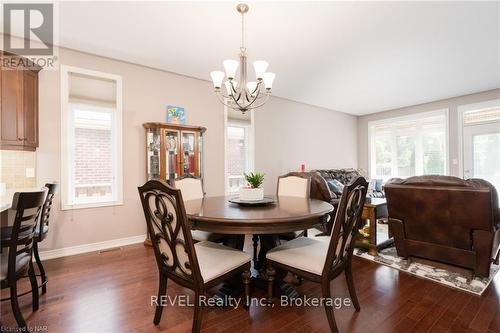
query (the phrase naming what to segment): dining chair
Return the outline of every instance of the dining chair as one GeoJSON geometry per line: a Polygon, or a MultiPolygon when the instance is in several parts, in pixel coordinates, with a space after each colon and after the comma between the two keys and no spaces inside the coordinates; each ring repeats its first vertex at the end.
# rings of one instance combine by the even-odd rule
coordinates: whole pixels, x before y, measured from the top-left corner
{"type": "Polygon", "coordinates": [[[289,196],[306,198],[310,198],[311,177],[309,174],[297,173],[289,173],[278,177],[277,188],[277,196],[289,196]]]}
{"type": "MultiPolygon", "coordinates": [[[[181,190],[182,195],[184,201],[194,200],[199,199],[203,199],[204,195],[202,179],[196,177],[189,174],[187,174],[174,180],[173,183],[174,187],[181,190]]],[[[221,242],[225,235],[214,233],[208,232],[200,230],[193,230],[191,231],[194,241],[206,241],[221,242]]]]}
{"type": "MultiPolygon", "coordinates": [[[[148,232],[151,239],[159,273],[158,300],[166,295],[167,279],[171,279],[178,284],[195,291],[194,312],[192,332],[200,332],[204,303],[200,301],[200,297],[205,295],[207,290],[237,274],[241,274],[247,301],[250,297],[250,257],[246,252],[208,241],[194,242],[189,228],[181,190],[173,188],[163,181],[159,180],[150,180],[138,189],[145,216],[148,232]]],[[[159,325],[163,308],[160,302],[156,308],[153,324],[159,325]]]]}
{"type": "MultiPolygon", "coordinates": [[[[272,302],[273,295],[275,268],[283,269],[308,280],[321,284],[322,290],[322,297],[326,299],[331,298],[330,282],[343,272],[345,273],[349,293],[356,311],[360,311],[360,306],[357,297],[353,280],[351,263],[353,253],[355,236],[360,225],[362,211],[365,200],[368,184],[364,178],[360,177],[353,182],[345,186],[341,198],[335,218],[331,235],[314,238],[304,237],[297,238],[270,250],[266,255],[267,263],[266,273],[268,280],[268,301],[272,302]]],[[[331,302],[323,302],[331,331],[338,332],[331,302]]]]}
{"type": "Polygon", "coordinates": [[[13,226],[9,229],[2,229],[3,231],[9,230],[9,235],[0,237],[0,273],[1,289],[9,288],[10,297],[1,300],[10,300],[12,310],[18,326],[24,331],[28,330],[26,322],[19,307],[17,288],[17,281],[25,276],[27,272],[31,284],[32,304],[32,311],[38,310],[39,304],[39,299],[38,286],[32,260],[32,251],[38,218],[45,201],[47,189],[30,192],[18,192],[14,194],[13,199],[12,206],[8,212],[14,215],[13,226]]]}
{"type": "MultiPolygon", "coordinates": [[[[276,197],[285,196],[309,198],[310,194],[310,188],[311,176],[306,173],[296,173],[292,172],[278,177],[276,197]]],[[[307,234],[307,229],[302,231],[278,234],[278,238],[285,240],[290,240],[307,234]]],[[[258,255],[258,248],[259,236],[254,234],[252,238],[253,246],[254,267],[257,265],[258,255]]]]}
{"type": "Polygon", "coordinates": [[[40,258],[38,248],[38,243],[42,242],[46,238],[48,234],[49,229],[50,213],[54,197],[57,191],[58,185],[54,183],[46,183],[45,186],[48,190],[47,194],[40,216],[38,225],[36,229],[34,240],[33,249],[33,253],[40,273],[42,290],[42,294],[46,294],[47,290],[46,284],[47,286],[48,279],[40,258]]]}
{"type": "MultiPolygon", "coordinates": [[[[311,175],[306,173],[291,172],[289,173],[278,177],[277,188],[277,197],[284,196],[298,197],[305,198],[310,198],[311,179],[311,175]]],[[[279,234],[280,239],[289,240],[302,236],[307,236],[307,230],[303,230],[290,233],[279,234]]]]}

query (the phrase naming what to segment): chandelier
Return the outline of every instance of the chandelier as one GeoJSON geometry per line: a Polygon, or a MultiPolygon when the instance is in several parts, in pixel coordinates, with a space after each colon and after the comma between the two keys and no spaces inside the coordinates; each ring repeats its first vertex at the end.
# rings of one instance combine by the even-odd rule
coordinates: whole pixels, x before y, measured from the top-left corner
{"type": "Polygon", "coordinates": [[[271,93],[272,85],[275,77],[275,73],[267,72],[266,71],[269,64],[265,61],[260,60],[253,63],[256,76],[256,81],[247,81],[247,57],[246,48],[244,44],[244,14],[248,12],[249,8],[248,4],[238,4],[236,8],[241,15],[241,20],[242,46],[240,47],[239,62],[231,59],[223,61],[224,71],[213,71],[210,73],[216,93],[221,103],[230,108],[241,111],[244,114],[247,110],[258,108],[265,104],[271,93]],[[240,67],[239,78],[235,78],[238,67],[240,67]],[[226,92],[221,89],[224,82],[226,92]],[[228,77],[225,81],[223,77],[228,77]]]}

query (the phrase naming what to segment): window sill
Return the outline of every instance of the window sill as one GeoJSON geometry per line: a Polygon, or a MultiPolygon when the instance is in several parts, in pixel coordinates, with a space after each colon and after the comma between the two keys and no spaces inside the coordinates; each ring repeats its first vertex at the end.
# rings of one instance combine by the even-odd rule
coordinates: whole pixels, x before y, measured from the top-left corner
{"type": "Polygon", "coordinates": [[[107,202],[95,203],[75,204],[74,205],[64,204],[62,204],[61,210],[75,210],[80,209],[97,208],[115,206],[121,206],[123,205],[123,201],[118,201],[107,202]]]}

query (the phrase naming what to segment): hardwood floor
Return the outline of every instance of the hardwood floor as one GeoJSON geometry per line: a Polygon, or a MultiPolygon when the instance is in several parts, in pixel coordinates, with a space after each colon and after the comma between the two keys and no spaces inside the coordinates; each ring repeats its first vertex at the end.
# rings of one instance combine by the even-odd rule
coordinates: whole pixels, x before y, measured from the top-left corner
{"type": "MultiPolygon", "coordinates": [[[[20,299],[21,307],[29,326],[38,326],[39,331],[60,332],[191,332],[192,307],[165,307],[159,327],[153,326],[154,307],[150,305],[150,297],[157,292],[157,271],[152,250],[142,245],[131,245],[115,251],[88,254],[45,261],[45,266],[49,277],[48,292],[40,298],[40,309],[35,313],[31,313],[31,296],[25,296],[20,299]]],[[[439,285],[360,258],[353,258],[354,277],[362,312],[356,313],[352,307],[336,310],[335,314],[340,332],[489,332],[500,332],[500,274],[481,298],[439,285]]],[[[252,306],[248,311],[243,308],[211,308],[204,313],[202,332],[328,332],[327,320],[322,307],[262,307],[252,306]]],[[[9,302],[2,302],[0,311],[2,326],[15,326],[9,302]]],[[[342,276],[332,283],[333,297],[348,297],[345,280],[342,276]]],[[[321,297],[320,286],[306,282],[297,288],[306,295],[321,297]]],[[[193,298],[193,293],[168,281],[168,295],[189,295],[193,298]]],[[[263,291],[254,289],[253,297],[266,297],[263,291]]],[[[23,281],[23,285],[28,289],[29,281],[23,281]]],[[[7,296],[4,289],[2,297],[7,296]]]]}

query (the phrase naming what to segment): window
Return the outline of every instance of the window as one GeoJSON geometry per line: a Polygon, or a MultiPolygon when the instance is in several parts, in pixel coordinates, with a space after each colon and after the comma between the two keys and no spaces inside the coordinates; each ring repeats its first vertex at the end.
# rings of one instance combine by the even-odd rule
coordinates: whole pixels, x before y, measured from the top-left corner
{"type": "Polygon", "coordinates": [[[242,186],[246,184],[244,174],[253,171],[254,160],[253,153],[253,132],[251,111],[244,115],[232,110],[227,110],[226,127],[226,193],[231,194],[237,193],[242,186]]]}
{"type": "Polygon", "coordinates": [[[63,121],[62,160],[63,177],[61,182],[62,190],[63,209],[84,208],[122,204],[121,139],[121,78],[116,76],[67,67],[62,69],[62,117],[63,121]]]}
{"type": "Polygon", "coordinates": [[[416,175],[431,174],[443,175],[447,173],[447,110],[415,115],[409,117],[393,118],[369,123],[370,171],[371,177],[386,180],[392,177],[408,177],[416,175]]]}
{"type": "Polygon", "coordinates": [[[484,179],[492,183],[498,189],[500,187],[500,148],[500,99],[465,105],[458,106],[459,116],[459,150],[461,154],[461,170],[463,178],[479,178],[484,179]]]}

